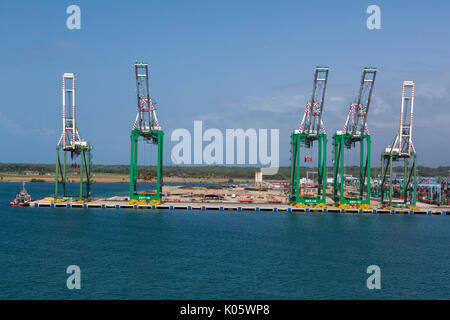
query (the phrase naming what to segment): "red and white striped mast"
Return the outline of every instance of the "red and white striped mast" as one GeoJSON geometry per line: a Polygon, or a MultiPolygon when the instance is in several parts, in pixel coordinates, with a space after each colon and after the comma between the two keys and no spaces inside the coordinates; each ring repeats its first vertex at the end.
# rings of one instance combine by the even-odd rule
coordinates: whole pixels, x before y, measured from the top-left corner
{"type": "Polygon", "coordinates": [[[359,93],[356,103],[351,104],[342,133],[345,134],[350,133],[350,142],[361,140],[365,134],[370,134],[367,124],[367,117],[371,100],[374,85],[377,69],[372,67],[365,67],[363,71],[359,93]]]}
{"type": "Polygon", "coordinates": [[[149,75],[148,64],[143,62],[135,62],[135,70],[137,93],[137,100],[138,112],[135,121],[133,125],[133,129],[139,129],[139,134],[148,140],[153,139],[152,130],[161,130],[157,117],[155,108],[152,100],[150,96],[149,83],[149,75]]]}
{"type": "Polygon", "coordinates": [[[318,139],[320,133],[325,133],[325,130],[322,118],[324,100],[326,88],[328,77],[329,68],[325,67],[317,66],[315,72],[312,95],[311,100],[307,104],[299,129],[296,133],[306,133],[308,142],[308,144],[312,141],[318,139]]]}
{"type": "Polygon", "coordinates": [[[64,73],[62,79],[62,105],[63,109],[62,118],[62,122],[63,126],[61,135],[57,146],[63,145],[63,149],[71,151],[73,156],[73,153],[77,153],[76,148],[77,145],[83,146],[87,146],[87,143],[81,139],[76,124],[76,115],[75,92],[75,73],[64,73]]]}
{"type": "Polygon", "coordinates": [[[414,93],[415,85],[414,81],[403,81],[402,90],[402,100],[400,114],[400,123],[399,130],[393,144],[391,148],[387,148],[386,151],[398,153],[399,157],[411,157],[411,150],[415,153],[415,149],[412,140],[413,117],[414,105],[414,93]]]}

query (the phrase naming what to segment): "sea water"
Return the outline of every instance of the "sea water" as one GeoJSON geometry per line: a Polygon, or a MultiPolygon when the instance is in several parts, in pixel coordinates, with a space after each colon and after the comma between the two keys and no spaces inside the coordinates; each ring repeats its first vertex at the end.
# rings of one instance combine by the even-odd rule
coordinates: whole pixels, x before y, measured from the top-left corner
{"type": "MultiPolygon", "coordinates": [[[[21,188],[21,183],[1,182],[0,187],[0,299],[450,299],[450,216],[436,216],[333,214],[293,214],[285,212],[262,212],[106,209],[46,208],[29,208],[9,207],[9,203],[21,188]],[[69,265],[77,265],[81,272],[81,289],[69,290],[66,284],[68,276],[66,270],[69,265]],[[367,280],[371,275],[366,272],[370,265],[379,265],[381,289],[368,289],[367,280]]],[[[94,183],[92,190],[95,197],[127,195],[129,185],[125,183],[94,183]]],[[[54,193],[54,183],[28,183],[26,187],[32,196],[39,199],[54,193]]]]}

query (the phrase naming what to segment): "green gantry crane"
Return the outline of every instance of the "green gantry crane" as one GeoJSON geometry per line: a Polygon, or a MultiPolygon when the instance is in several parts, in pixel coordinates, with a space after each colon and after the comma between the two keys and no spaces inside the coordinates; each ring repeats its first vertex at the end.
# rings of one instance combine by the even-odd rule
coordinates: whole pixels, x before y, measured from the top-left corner
{"type": "Polygon", "coordinates": [[[416,205],[417,185],[416,152],[412,140],[413,117],[414,105],[414,93],[415,83],[412,81],[403,81],[402,90],[402,99],[400,115],[400,123],[399,130],[392,145],[387,147],[381,155],[382,168],[381,179],[381,206],[404,207],[412,207],[416,205]],[[403,158],[403,177],[402,181],[398,181],[399,196],[394,199],[394,180],[392,170],[393,162],[401,160],[403,158]],[[412,163],[410,167],[408,163],[410,158],[412,158],[412,163]]]}
{"type": "Polygon", "coordinates": [[[162,194],[163,154],[163,139],[164,133],[161,128],[158,121],[154,105],[150,97],[149,84],[149,77],[148,64],[143,62],[135,62],[135,70],[137,94],[137,106],[138,112],[131,133],[131,150],[130,173],[130,200],[144,201],[149,204],[160,204],[162,194]],[[139,137],[143,139],[145,143],[152,144],[157,146],[156,185],[156,190],[137,191],[138,169],[138,145],[139,137]]]}
{"type": "Polygon", "coordinates": [[[333,136],[334,169],[333,176],[333,198],[335,205],[341,208],[348,208],[352,207],[363,208],[370,208],[370,177],[371,155],[371,137],[366,122],[372,95],[377,69],[372,67],[364,67],[359,92],[356,101],[350,107],[344,127],[342,131],[337,131],[333,136]],[[359,181],[358,185],[353,186],[353,190],[347,191],[344,170],[345,163],[344,150],[353,148],[358,141],[360,144],[360,160],[359,181]],[[367,152],[365,153],[365,144],[367,152]]]}
{"type": "MultiPolygon", "coordinates": [[[[307,104],[299,129],[294,131],[291,136],[291,156],[290,179],[290,194],[289,199],[292,206],[301,207],[312,204],[318,207],[325,206],[326,200],[326,150],[327,138],[322,118],[325,95],[329,69],[328,67],[317,66],[315,70],[313,88],[311,100],[307,104]],[[311,186],[305,186],[300,183],[301,157],[301,149],[305,150],[312,148],[314,141],[318,141],[317,168],[317,185],[311,186]],[[308,190],[313,192],[306,192],[308,190]]],[[[304,162],[312,162],[312,157],[304,157],[304,162]]]]}
{"type": "Polygon", "coordinates": [[[75,199],[79,200],[88,198],[90,196],[91,172],[91,154],[92,146],[85,141],[81,139],[76,123],[75,84],[75,73],[63,73],[63,80],[62,98],[63,112],[62,116],[63,124],[62,133],[56,148],[56,165],[55,188],[55,199],[75,199]],[[71,160],[75,162],[71,164],[71,168],[79,169],[79,194],[68,194],[67,177],[68,172],[67,165],[67,153],[70,153],[71,160]],[[61,164],[60,154],[62,150],[63,154],[63,163],[61,164]],[[75,163],[78,157],[80,158],[79,164],[75,163]]]}

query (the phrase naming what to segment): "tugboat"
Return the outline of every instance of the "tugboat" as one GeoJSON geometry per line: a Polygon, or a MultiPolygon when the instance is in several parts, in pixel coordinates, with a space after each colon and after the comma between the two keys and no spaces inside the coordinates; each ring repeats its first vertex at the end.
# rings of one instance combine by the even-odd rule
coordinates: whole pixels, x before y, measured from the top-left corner
{"type": "Polygon", "coordinates": [[[27,192],[25,188],[25,182],[23,182],[22,190],[17,194],[15,200],[11,202],[10,201],[10,206],[15,206],[22,207],[29,206],[31,201],[33,201],[33,199],[27,192]]]}

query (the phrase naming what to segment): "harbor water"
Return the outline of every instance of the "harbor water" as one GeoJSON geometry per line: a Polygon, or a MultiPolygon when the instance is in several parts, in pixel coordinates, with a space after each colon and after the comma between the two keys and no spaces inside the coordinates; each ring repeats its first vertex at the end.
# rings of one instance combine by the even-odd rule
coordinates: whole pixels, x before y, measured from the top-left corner
{"type": "MultiPolygon", "coordinates": [[[[333,214],[293,214],[285,212],[187,211],[117,209],[31,208],[9,207],[9,203],[21,188],[21,183],[0,182],[0,299],[450,299],[450,216],[333,214]],[[78,265],[81,271],[81,290],[69,290],[65,284],[69,275],[65,272],[69,265],[78,265]],[[381,271],[381,289],[369,290],[366,285],[369,265],[378,265],[381,271]]],[[[129,185],[125,183],[94,183],[92,192],[97,197],[127,195],[129,185]]],[[[26,188],[33,197],[38,199],[51,195],[54,191],[53,183],[27,183],[26,188]]]]}

